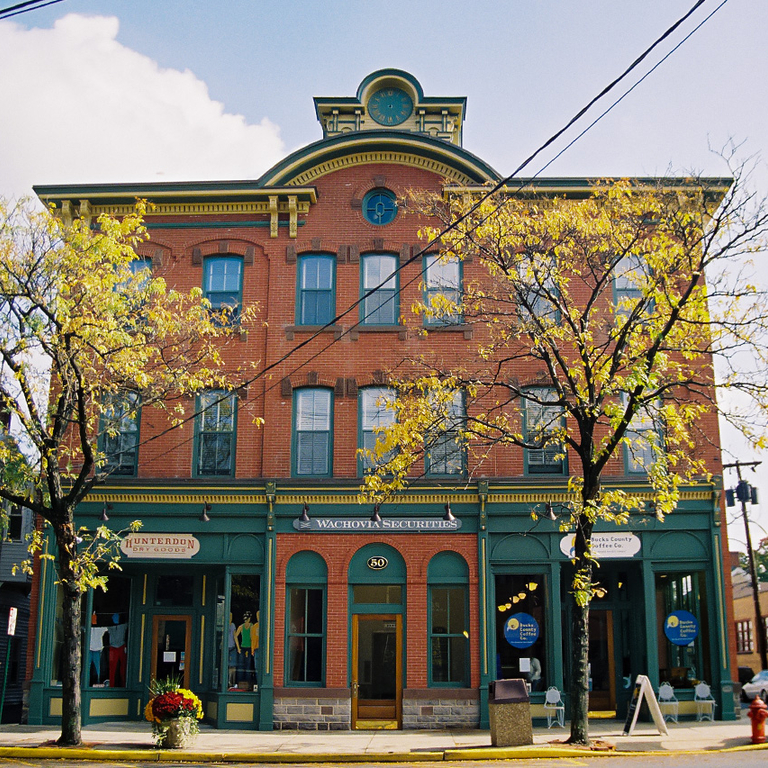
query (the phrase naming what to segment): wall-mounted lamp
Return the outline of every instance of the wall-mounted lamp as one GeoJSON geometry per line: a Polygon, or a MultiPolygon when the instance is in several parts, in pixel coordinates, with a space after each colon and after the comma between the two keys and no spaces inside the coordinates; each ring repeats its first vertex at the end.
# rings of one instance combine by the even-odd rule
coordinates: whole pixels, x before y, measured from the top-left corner
{"type": "Polygon", "coordinates": [[[553,522],[557,520],[557,516],[554,510],[554,505],[550,502],[546,502],[545,509],[545,517],[553,522]]]}
{"type": "Polygon", "coordinates": [[[445,512],[443,519],[444,521],[452,522],[456,520],[456,518],[453,514],[451,510],[450,501],[444,506],[445,512]]]}
{"type": "Polygon", "coordinates": [[[204,502],[203,508],[199,518],[200,521],[205,523],[210,522],[210,518],[207,513],[212,510],[212,505],[208,502],[204,502]]]}
{"type": "Polygon", "coordinates": [[[370,520],[377,523],[382,522],[382,518],[379,513],[380,505],[376,504],[373,509],[373,512],[371,516],[370,520]]]}
{"type": "Polygon", "coordinates": [[[101,522],[109,522],[109,517],[107,513],[108,509],[110,512],[113,508],[111,504],[105,503],[101,514],[99,518],[101,522]]]}
{"type": "Polygon", "coordinates": [[[309,510],[309,505],[305,502],[303,506],[301,514],[298,520],[302,523],[310,523],[309,510]]]}

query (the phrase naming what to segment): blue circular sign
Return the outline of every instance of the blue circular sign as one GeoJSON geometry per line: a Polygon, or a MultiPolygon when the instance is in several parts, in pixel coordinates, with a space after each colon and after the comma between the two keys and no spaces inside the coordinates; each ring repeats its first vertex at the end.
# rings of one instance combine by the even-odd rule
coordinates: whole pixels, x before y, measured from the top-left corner
{"type": "Polygon", "coordinates": [[[508,643],[514,647],[520,649],[527,648],[534,644],[539,636],[539,626],[534,617],[526,613],[521,612],[512,615],[507,620],[504,626],[504,636],[508,643]]]}
{"type": "Polygon", "coordinates": [[[687,646],[695,640],[699,632],[699,624],[697,618],[690,612],[683,610],[678,610],[670,613],[665,619],[664,630],[666,637],[674,644],[680,646],[687,646]]]}

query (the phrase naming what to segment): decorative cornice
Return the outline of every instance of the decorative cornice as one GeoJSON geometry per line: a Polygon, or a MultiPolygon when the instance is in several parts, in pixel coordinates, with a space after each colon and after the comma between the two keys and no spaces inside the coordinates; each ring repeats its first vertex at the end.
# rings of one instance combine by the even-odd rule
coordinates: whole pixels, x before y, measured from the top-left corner
{"type": "Polygon", "coordinates": [[[310,183],[327,174],[345,168],[367,164],[395,164],[416,167],[433,172],[445,178],[460,184],[470,184],[471,180],[467,175],[460,173],[453,167],[445,163],[404,151],[378,151],[376,152],[362,152],[338,158],[318,164],[288,182],[289,185],[303,186],[310,183]]]}
{"type": "MultiPolygon", "coordinates": [[[[214,488],[207,492],[197,492],[189,494],[142,491],[106,491],[89,494],[86,502],[101,503],[123,503],[168,505],[214,503],[218,504],[263,505],[267,503],[266,494],[260,492],[253,494],[218,494],[214,488]]],[[[540,504],[548,502],[565,503],[575,500],[575,496],[566,492],[553,492],[538,489],[531,491],[522,491],[503,493],[489,493],[485,504],[540,504]]],[[[275,505],[348,505],[358,503],[357,495],[334,492],[324,493],[313,490],[306,493],[298,491],[275,495],[275,505]]],[[[454,493],[446,492],[400,494],[393,503],[397,505],[441,505],[449,501],[453,504],[477,504],[479,497],[475,492],[454,493]]],[[[680,492],[680,501],[695,501],[712,500],[712,490],[692,490],[680,492]]],[[[630,492],[631,496],[649,500],[654,497],[651,491],[630,492]]]]}

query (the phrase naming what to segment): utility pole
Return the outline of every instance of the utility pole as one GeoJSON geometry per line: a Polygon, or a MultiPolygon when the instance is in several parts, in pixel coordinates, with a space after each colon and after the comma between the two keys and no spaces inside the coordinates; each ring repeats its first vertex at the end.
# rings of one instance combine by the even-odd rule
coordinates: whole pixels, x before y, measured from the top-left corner
{"type": "Polygon", "coordinates": [[[766,627],[762,615],[759,592],[759,586],[747,514],[747,501],[751,499],[751,490],[749,485],[742,477],[741,468],[749,466],[754,467],[760,465],[761,461],[743,462],[736,462],[729,464],[724,464],[723,468],[736,468],[739,481],[736,490],[736,497],[741,503],[742,513],[745,529],[747,552],[752,585],[756,625],[757,646],[761,662],[761,669],[768,669],[768,646],[766,627]]]}

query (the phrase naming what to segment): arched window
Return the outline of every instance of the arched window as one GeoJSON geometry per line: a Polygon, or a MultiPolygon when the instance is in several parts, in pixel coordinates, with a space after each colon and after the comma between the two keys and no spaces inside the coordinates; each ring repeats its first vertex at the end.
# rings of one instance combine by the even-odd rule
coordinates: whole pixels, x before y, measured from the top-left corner
{"type": "Polygon", "coordinates": [[[286,626],[285,683],[290,686],[324,686],[325,667],[326,601],[327,565],[319,554],[309,551],[302,551],[292,556],[286,568],[286,626]]]}
{"type": "Polygon", "coordinates": [[[470,677],[468,587],[468,565],[462,556],[454,552],[440,552],[433,557],[428,566],[429,612],[429,685],[439,687],[469,687],[470,677]]]}

